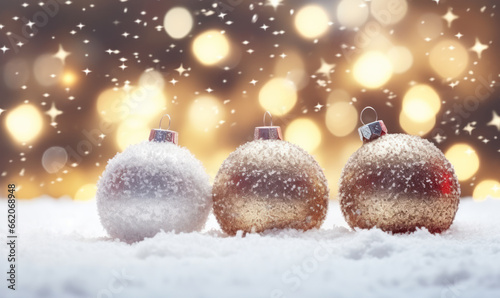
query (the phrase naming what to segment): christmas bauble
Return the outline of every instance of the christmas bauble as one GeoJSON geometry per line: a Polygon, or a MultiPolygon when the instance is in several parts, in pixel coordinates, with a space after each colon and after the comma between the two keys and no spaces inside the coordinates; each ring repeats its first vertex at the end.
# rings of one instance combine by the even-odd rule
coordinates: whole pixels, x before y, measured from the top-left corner
{"type": "Polygon", "coordinates": [[[329,191],[326,180],[321,168],[312,156],[298,146],[282,140],[278,126],[260,127],[256,129],[255,140],[241,146],[224,161],[215,178],[213,190],[214,213],[223,231],[231,235],[240,230],[244,232],[260,232],[270,229],[281,229],[290,228],[304,230],[320,227],[327,213],[329,191]]]}
{"type": "Polygon", "coordinates": [[[158,142],[159,139],[165,141],[165,132],[172,132],[164,130],[154,130],[152,141],[144,142],[130,146],[110,160],[98,183],[97,197],[97,207],[101,222],[110,236],[128,242],[139,241],[147,237],[152,237],[160,231],[190,232],[202,229],[205,223],[212,205],[209,178],[200,162],[185,148],[180,147],[171,142],[158,142]]]}
{"type": "Polygon", "coordinates": [[[453,167],[440,150],[430,142],[417,136],[402,134],[385,134],[386,130],[381,121],[377,121],[360,128],[360,134],[365,142],[350,158],[342,171],[339,188],[340,205],[344,216],[348,224],[353,228],[363,228],[368,229],[374,227],[395,233],[411,232],[419,228],[426,228],[433,233],[439,233],[449,228],[453,221],[459,205],[460,187],[456,176],[453,167]]]}

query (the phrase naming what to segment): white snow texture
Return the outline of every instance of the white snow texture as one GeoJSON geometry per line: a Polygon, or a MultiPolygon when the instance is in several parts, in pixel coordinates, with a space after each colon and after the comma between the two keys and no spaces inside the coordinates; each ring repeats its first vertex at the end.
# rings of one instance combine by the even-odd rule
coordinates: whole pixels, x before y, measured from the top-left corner
{"type": "MultiPolygon", "coordinates": [[[[0,297],[30,298],[53,297],[61,298],[78,297],[92,298],[183,297],[373,297],[500,298],[500,200],[490,199],[481,203],[463,198],[453,225],[445,233],[434,235],[425,230],[418,230],[411,234],[389,234],[377,229],[353,231],[347,227],[337,202],[331,202],[327,218],[321,229],[315,229],[304,232],[294,230],[268,231],[263,234],[229,237],[221,232],[213,215],[209,216],[207,226],[203,232],[184,233],[162,232],[153,237],[132,244],[110,239],[99,222],[95,201],[77,202],[65,199],[43,198],[18,202],[17,259],[16,267],[18,275],[16,292],[6,288],[7,248],[4,242],[0,247],[0,270],[2,277],[0,297]]],[[[1,218],[6,218],[6,200],[1,200],[1,218]]],[[[8,225],[0,224],[0,235],[4,241],[8,225]]]]}
{"type": "Polygon", "coordinates": [[[202,230],[212,206],[211,189],[209,178],[200,162],[186,149],[170,143],[145,142],[130,146],[110,160],[97,186],[97,205],[102,225],[112,237],[128,242],[140,241],[146,237],[151,237],[161,231],[189,232],[202,230]]]}

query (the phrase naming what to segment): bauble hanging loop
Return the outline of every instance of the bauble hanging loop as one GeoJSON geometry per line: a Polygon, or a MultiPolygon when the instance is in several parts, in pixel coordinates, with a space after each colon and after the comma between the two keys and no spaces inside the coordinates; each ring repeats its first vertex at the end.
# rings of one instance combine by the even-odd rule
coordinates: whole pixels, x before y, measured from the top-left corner
{"type": "Polygon", "coordinates": [[[367,106],[361,111],[360,116],[360,120],[363,125],[358,130],[360,137],[363,142],[368,142],[378,138],[386,134],[387,134],[387,128],[382,120],[378,120],[378,116],[376,111],[372,106],[367,106]],[[375,113],[375,121],[365,124],[362,118],[363,114],[367,109],[372,109],[375,113]]]}
{"type": "Polygon", "coordinates": [[[272,116],[270,112],[266,111],[264,114],[263,121],[264,126],[258,127],[255,128],[254,133],[254,140],[260,140],[258,139],[265,140],[283,140],[281,129],[279,126],[273,126],[272,116]],[[268,127],[266,124],[266,116],[269,115],[270,120],[270,124],[268,127]]]}
{"type": "Polygon", "coordinates": [[[159,124],[159,128],[157,129],[152,129],[150,133],[149,140],[149,141],[162,142],[170,142],[175,144],[176,146],[178,143],[178,133],[174,131],[169,130],[171,125],[171,118],[169,114],[166,114],[161,117],[159,124]],[[169,121],[168,128],[165,130],[161,128],[162,121],[165,116],[168,116],[169,121]]]}

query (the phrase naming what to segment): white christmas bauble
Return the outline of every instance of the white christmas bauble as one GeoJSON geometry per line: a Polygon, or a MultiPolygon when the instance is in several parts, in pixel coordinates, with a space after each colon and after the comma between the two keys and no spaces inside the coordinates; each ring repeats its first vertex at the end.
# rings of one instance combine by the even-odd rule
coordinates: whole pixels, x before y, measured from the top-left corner
{"type": "Polygon", "coordinates": [[[146,141],[127,148],[110,160],[97,186],[97,207],[101,222],[110,236],[129,243],[142,240],[147,237],[152,237],[160,231],[190,232],[202,230],[212,206],[211,189],[209,178],[200,162],[187,149],[168,142],[150,142],[146,141]]]}

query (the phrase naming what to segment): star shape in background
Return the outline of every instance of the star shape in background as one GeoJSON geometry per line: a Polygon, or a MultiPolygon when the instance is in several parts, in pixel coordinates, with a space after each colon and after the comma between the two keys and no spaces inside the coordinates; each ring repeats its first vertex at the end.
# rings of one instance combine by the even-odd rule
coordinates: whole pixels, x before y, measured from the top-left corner
{"type": "Polygon", "coordinates": [[[474,46],[469,50],[476,52],[478,56],[479,60],[481,57],[481,55],[484,50],[488,49],[489,46],[480,42],[478,38],[476,38],[474,46]]]}
{"type": "Polygon", "coordinates": [[[54,123],[55,123],[55,121],[56,117],[64,113],[62,111],[57,109],[54,102],[53,101],[51,107],[48,111],[44,112],[51,117],[51,122],[54,123]]]}
{"type": "Polygon", "coordinates": [[[174,70],[177,71],[181,77],[184,72],[188,71],[188,69],[184,68],[182,62],[181,65],[177,68],[174,70]]]}
{"type": "Polygon", "coordinates": [[[475,128],[474,126],[476,123],[475,121],[473,122],[469,122],[463,129],[463,130],[468,132],[469,134],[470,136],[472,132],[475,128]]]}
{"type": "Polygon", "coordinates": [[[497,111],[492,111],[492,120],[486,124],[489,126],[495,126],[499,132],[500,130],[500,116],[495,112],[497,111]]]}
{"type": "Polygon", "coordinates": [[[453,8],[448,8],[448,10],[446,14],[441,17],[446,20],[448,27],[450,28],[453,21],[459,18],[457,15],[453,14],[452,9],[453,8]]]}
{"type": "Polygon", "coordinates": [[[332,70],[335,66],[335,64],[328,64],[322,57],[321,59],[321,64],[320,68],[316,70],[316,73],[318,73],[322,74],[328,78],[329,80],[330,78],[330,74],[332,70]]]}
{"type": "Polygon", "coordinates": [[[71,53],[64,50],[64,49],[61,44],[59,44],[59,48],[57,53],[52,56],[61,60],[64,65],[66,57],[70,55],[71,53]]]}

